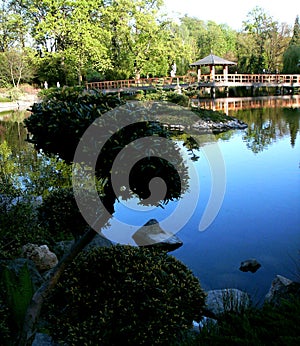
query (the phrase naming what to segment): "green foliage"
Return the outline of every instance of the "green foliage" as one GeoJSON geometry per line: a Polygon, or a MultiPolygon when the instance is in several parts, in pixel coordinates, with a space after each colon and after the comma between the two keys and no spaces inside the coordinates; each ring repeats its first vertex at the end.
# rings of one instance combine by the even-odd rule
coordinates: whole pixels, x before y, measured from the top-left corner
{"type": "Polygon", "coordinates": [[[16,184],[18,185],[17,181],[14,178],[14,174],[16,170],[16,168],[14,164],[10,159],[12,152],[9,146],[8,145],[7,141],[4,140],[0,145],[0,183],[4,185],[11,185],[16,184]]]}
{"type": "MultiPolygon", "coordinates": [[[[0,338],[1,342],[5,345],[8,344],[8,341],[10,337],[9,320],[9,310],[3,299],[2,294],[0,294],[0,317],[1,315],[0,324],[0,338]]],[[[1,284],[0,286],[1,288],[1,284]]]]}
{"type": "Polygon", "coordinates": [[[26,262],[21,269],[15,272],[13,268],[9,268],[5,267],[2,273],[2,281],[3,289],[5,293],[5,297],[6,303],[11,313],[13,320],[18,330],[21,329],[24,321],[24,317],[29,303],[31,299],[34,292],[34,289],[29,270],[26,262]]]}
{"type": "Polygon", "coordinates": [[[285,52],[283,58],[283,72],[286,73],[300,73],[300,43],[299,45],[295,45],[288,47],[288,48],[285,52]]]}
{"type": "Polygon", "coordinates": [[[88,93],[82,92],[80,88],[69,88],[65,87],[60,89],[51,90],[49,95],[40,103],[35,103],[32,107],[32,113],[30,117],[24,121],[29,132],[33,135],[29,142],[34,144],[37,150],[41,149],[48,155],[58,155],[68,162],[72,162],[79,141],[84,132],[92,122],[106,112],[121,104],[118,98],[112,95],[104,95],[98,91],[88,93]]]}
{"type": "MultiPolygon", "coordinates": [[[[73,161],[76,148],[83,133],[94,120],[109,110],[124,103],[113,95],[104,95],[100,92],[94,91],[87,92],[77,88],[63,88],[52,90],[44,98],[42,103],[36,104],[32,107],[32,115],[24,122],[32,135],[30,142],[34,143],[37,149],[41,149],[48,155],[58,155],[69,163],[73,161]]],[[[187,172],[178,148],[174,145],[169,147],[172,152],[173,163],[169,163],[162,159],[151,158],[155,156],[155,149],[159,154],[164,150],[158,140],[157,145],[153,145],[150,153],[148,146],[143,145],[134,149],[138,157],[146,157],[150,159],[137,164],[132,171],[127,160],[123,160],[119,175],[130,171],[136,179],[132,179],[137,189],[136,193],[140,196],[150,195],[147,183],[154,177],[163,177],[167,179],[168,190],[166,194],[164,202],[179,197],[186,187],[180,185],[180,178],[178,174],[174,174],[173,164],[182,172],[182,180],[186,182],[187,172]],[[139,169],[143,169],[144,174],[142,179],[139,169]]],[[[96,167],[97,178],[107,179],[107,188],[105,192],[106,197],[111,195],[110,205],[106,206],[111,211],[113,204],[114,192],[111,187],[111,179],[110,175],[112,164],[115,158],[124,147],[136,139],[155,135],[161,137],[168,137],[168,133],[158,122],[140,120],[112,134],[103,147],[98,156],[96,167]]],[[[118,116],[124,116],[116,112],[110,115],[111,126],[118,128],[120,122],[118,116]]],[[[129,197],[127,191],[123,191],[122,195],[125,199],[129,197]]],[[[172,93],[179,103],[183,99],[172,93]]],[[[88,162],[90,153],[86,153],[88,162]]]]}
{"type": "Polygon", "coordinates": [[[66,66],[62,57],[60,53],[53,53],[51,54],[46,54],[43,59],[39,59],[37,65],[37,79],[40,85],[43,85],[44,82],[47,81],[49,87],[56,87],[58,81],[62,85],[76,85],[78,80],[76,79],[78,78],[74,71],[66,66]]]}
{"type": "Polygon", "coordinates": [[[88,252],[81,253],[63,275],[45,311],[46,316],[49,316],[49,326],[51,334],[57,339],[72,345],[84,344],[89,345],[118,345],[121,339],[123,345],[172,345],[179,341],[183,331],[190,328],[193,320],[199,320],[204,306],[204,299],[205,295],[201,288],[198,280],[186,266],[165,252],[153,249],[141,248],[126,246],[114,246],[109,248],[96,248],[88,252]]]}
{"type": "MultiPolygon", "coordinates": [[[[190,43],[191,47],[189,47],[190,50],[194,49],[192,60],[195,61],[211,53],[211,50],[215,54],[231,60],[236,54],[236,39],[237,33],[229,27],[225,25],[220,25],[212,21],[205,22],[205,21],[192,17],[184,16],[181,20],[181,27],[185,34],[184,40],[190,43]]],[[[187,62],[191,63],[192,61],[187,62]]]]}
{"type": "Polygon", "coordinates": [[[162,0],[118,1],[99,1],[91,0],[66,3],[60,0],[33,0],[31,1],[3,1],[0,11],[0,52],[0,85],[5,86],[13,83],[17,84],[17,71],[21,72],[22,78],[30,82],[40,83],[46,80],[50,86],[55,86],[57,81],[62,85],[77,85],[87,80],[104,79],[109,80],[133,78],[138,75],[143,76],[165,76],[170,74],[172,61],[176,61],[178,75],[185,75],[189,67],[190,63],[213,52],[229,60],[239,60],[239,71],[259,73],[265,68],[274,71],[282,66],[282,55],[289,42],[298,44],[299,36],[299,18],[296,18],[292,40],[290,40],[288,25],[275,22],[261,7],[256,7],[249,12],[244,24],[245,32],[238,32],[227,25],[184,16],[178,24],[163,15],[160,9],[163,4],[162,0]],[[15,54],[11,54],[9,61],[14,61],[13,79],[4,64],[5,56],[16,47],[16,52],[21,51],[26,44],[32,43],[31,52],[20,66],[21,60],[15,54]]]}
{"type": "Polygon", "coordinates": [[[159,90],[159,89],[154,92],[148,93],[144,96],[143,100],[163,101],[166,101],[177,104],[184,107],[187,107],[189,103],[189,98],[187,95],[183,94],[179,94],[173,91],[159,90]]]}
{"type": "Polygon", "coordinates": [[[73,235],[76,239],[86,231],[87,225],[78,208],[75,200],[72,188],[56,188],[49,193],[49,195],[44,198],[42,203],[38,208],[38,217],[40,226],[50,234],[53,241],[59,241],[69,239],[73,235]]]}
{"type": "MultiPolygon", "coordinates": [[[[9,48],[4,52],[0,53],[1,57],[0,73],[4,82],[9,83],[15,89],[19,89],[20,83],[25,82],[32,79],[34,73],[31,62],[30,53],[28,50],[24,49],[9,48]]],[[[16,92],[14,89],[14,95],[16,92]]]]}
{"type": "Polygon", "coordinates": [[[0,96],[0,102],[12,102],[11,98],[7,96],[0,96]]]}
{"type": "Polygon", "coordinates": [[[5,194],[0,194],[0,258],[14,258],[19,255],[20,255],[21,247],[28,242],[37,243],[43,242],[44,244],[49,242],[49,237],[39,226],[37,220],[35,203],[33,199],[27,199],[21,195],[12,187],[9,188],[4,186],[5,188],[5,194]]]}
{"type": "Polygon", "coordinates": [[[229,120],[233,120],[234,119],[233,117],[229,116],[224,113],[220,111],[213,111],[213,110],[197,108],[198,109],[192,109],[192,112],[198,116],[199,116],[199,118],[206,120],[210,120],[214,122],[225,122],[229,120]]]}
{"type": "Polygon", "coordinates": [[[292,38],[289,45],[292,46],[300,46],[300,30],[299,15],[297,15],[295,21],[293,29],[293,33],[292,38]]]}
{"type": "Polygon", "coordinates": [[[287,25],[283,23],[280,24],[271,17],[263,8],[257,6],[248,13],[246,20],[243,23],[243,32],[239,33],[237,37],[238,40],[237,47],[239,71],[243,73],[262,73],[264,70],[268,72],[274,73],[282,68],[282,56],[284,51],[288,45],[289,41],[290,31],[287,25]]]}

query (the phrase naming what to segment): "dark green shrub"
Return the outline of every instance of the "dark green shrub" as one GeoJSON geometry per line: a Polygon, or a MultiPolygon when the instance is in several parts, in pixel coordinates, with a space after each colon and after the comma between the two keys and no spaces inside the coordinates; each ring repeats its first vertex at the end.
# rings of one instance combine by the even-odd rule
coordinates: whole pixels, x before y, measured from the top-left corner
{"type": "Polygon", "coordinates": [[[82,91],[82,88],[77,88],[65,87],[62,88],[50,90],[42,102],[33,104],[31,111],[32,113],[29,118],[25,120],[25,125],[32,136],[29,141],[33,143],[36,149],[41,149],[48,155],[58,155],[67,162],[72,162],[76,148],[81,137],[90,124],[96,119],[106,112],[121,104],[121,102],[116,96],[110,95],[105,95],[98,91],[88,92],[82,91]]]}
{"type": "Polygon", "coordinates": [[[153,249],[140,248],[128,246],[115,246],[108,248],[97,248],[79,255],[69,268],[64,273],[45,311],[49,319],[49,327],[51,334],[57,339],[65,342],[70,345],[121,345],[169,345],[176,344],[186,330],[190,328],[193,320],[200,320],[204,302],[205,295],[201,288],[198,280],[185,265],[165,252],[153,249]]]}
{"type": "Polygon", "coordinates": [[[184,107],[187,107],[189,102],[189,97],[187,95],[183,94],[178,94],[172,91],[171,91],[167,93],[167,101],[177,104],[184,107]]]}
{"type": "Polygon", "coordinates": [[[5,345],[8,344],[8,341],[10,337],[10,332],[8,318],[9,320],[9,310],[3,299],[1,295],[0,296],[0,317],[1,315],[0,322],[0,339],[1,343],[5,345]]]}
{"type": "Polygon", "coordinates": [[[43,202],[38,209],[38,216],[41,227],[47,231],[47,233],[51,234],[53,241],[69,240],[72,235],[76,238],[80,236],[86,231],[87,225],[79,210],[74,196],[72,188],[58,188],[50,192],[49,195],[44,198],[43,202]]]}
{"type": "Polygon", "coordinates": [[[159,88],[156,92],[148,93],[144,96],[145,101],[146,100],[161,101],[166,101],[180,105],[184,107],[187,107],[189,102],[189,98],[187,95],[183,94],[179,94],[173,91],[159,90],[159,88]]]}
{"type": "Polygon", "coordinates": [[[40,243],[47,244],[47,236],[40,228],[37,221],[36,208],[33,201],[18,196],[14,198],[10,195],[2,195],[0,198],[0,259],[3,258],[9,259],[14,258],[20,254],[22,246],[28,243],[40,243]]]}

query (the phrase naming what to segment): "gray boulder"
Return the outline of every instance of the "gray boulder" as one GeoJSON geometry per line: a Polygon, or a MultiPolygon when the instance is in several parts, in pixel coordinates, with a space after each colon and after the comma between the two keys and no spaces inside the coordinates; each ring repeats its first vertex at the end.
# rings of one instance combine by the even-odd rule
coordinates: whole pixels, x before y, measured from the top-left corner
{"type": "Polygon", "coordinates": [[[66,254],[69,253],[71,248],[74,244],[74,240],[69,240],[65,241],[60,241],[55,243],[52,247],[53,252],[55,253],[59,260],[60,259],[66,254]]]}
{"type": "MultiPolygon", "coordinates": [[[[74,240],[71,240],[67,241],[62,241],[58,242],[53,246],[53,250],[56,255],[60,259],[65,255],[70,252],[71,249],[74,244],[74,240]]],[[[113,243],[108,239],[104,236],[102,234],[98,233],[99,234],[96,234],[92,241],[85,247],[83,251],[85,251],[89,250],[94,247],[109,247],[113,245],[113,243]]]]}
{"type": "Polygon", "coordinates": [[[300,293],[300,283],[295,282],[285,277],[280,275],[276,275],[275,279],[272,281],[271,286],[268,292],[265,297],[265,302],[274,306],[279,306],[283,298],[284,299],[288,299],[293,295],[299,295],[300,293]]]}
{"type": "Polygon", "coordinates": [[[206,314],[210,316],[216,316],[223,313],[228,312],[241,312],[246,308],[250,306],[250,298],[247,293],[237,289],[233,288],[226,288],[228,289],[213,290],[207,291],[206,304],[206,314]]]}
{"type": "Polygon", "coordinates": [[[58,344],[54,342],[52,338],[49,335],[41,333],[36,333],[33,341],[31,346],[58,346],[58,344]]]}
{"type": "Polygon", "coordinates": [[[111,241],[105,237],[105,236],[100,233],[97,233],[93,239],[84,249],[84,251],[90,250],[91,248],[98,247],[110,247],[113,245],[112,241],[111,241]]]}
{"type": "Polygon", "coordinates": [[[151,247],[157,247],[164,250],[168,251],[172,251],[178,248],[183,245],[183,242],[176,236],[171,233],[166,231],[161,228],[157,220],[151,218],[147,223],[135,232],[132,237],[135,242],[138,246],[151,247]]]}
{"type": "Polygon", "coordinates": [[[57,265],[58,261],[56,254],[50,251],[47,245],[41,245],[41,246],[34,244],[28,243],[22,247],[22,256],[26,258],[30,259],[34,262],[36,266],[39,271],[45,271],[51,269],[57,265]]]}
{"type": "Polygon", "coordinates": [[[261,264],[255,259],[249,259],[242,262],[241,263],[239,270],[241,270],[243,272],[249,272],[255,273],[261,266],[261,264]]]}
{"type": "Polygon", "coordinates": [[[215,319],[209,317],[203,316],[200,322],[193,321],[193,325],[192,330],[194,333],[199,334],[204,328],[208,331],[211,331],[217,328],[218,326],[218,321],[215,319]]]}

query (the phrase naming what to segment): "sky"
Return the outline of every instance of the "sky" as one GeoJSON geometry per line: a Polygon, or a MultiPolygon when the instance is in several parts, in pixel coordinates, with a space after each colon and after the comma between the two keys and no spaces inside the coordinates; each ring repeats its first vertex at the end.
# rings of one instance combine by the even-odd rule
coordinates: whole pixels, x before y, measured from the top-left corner
{"type": "Polygon", "coordinates": [[[211,20],[219,24],[228,24],[233,29],[238,30],[242,28],[242,23],[246,18],[248,13],[256,6],[262,7],[273,19],[279,22],[284,22],[293,27],[297,14],[300,15],[300,0],[285,0],[281,1],[277,0],[199,0],[164,0],[166,11],[170,17],[175,18],[185,14],[191,17],[195,17],[204,21],[211,20]]]}

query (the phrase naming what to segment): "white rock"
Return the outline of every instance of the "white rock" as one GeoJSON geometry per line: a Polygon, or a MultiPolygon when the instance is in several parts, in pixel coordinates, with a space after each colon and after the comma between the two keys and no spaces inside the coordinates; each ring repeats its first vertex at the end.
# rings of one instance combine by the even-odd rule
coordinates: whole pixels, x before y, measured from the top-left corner
{"type": "Polygon", "coordinates": [[[206,303],[207,307],[205,308],[210,312],[215,315],[221,314],[225,312],[239,312],[246,308],[250,306],[250,298],[247,293],[237,289],[233,288],[226,288],[228,289],[213,290],[207,291],[206,303]]]}
{"type": "Polygon", "coordinates": [[[39,271],[45,271],[50,269],[56,266],[58,262],[57,256],[52,252],[49,249],[47,245],[41,245],[41,246],[34,244],[29,243],[25,245],[24,245],[22,249],[22,253],[23,257],[30,259],[34,262],[36,266],[39,271]]]}

